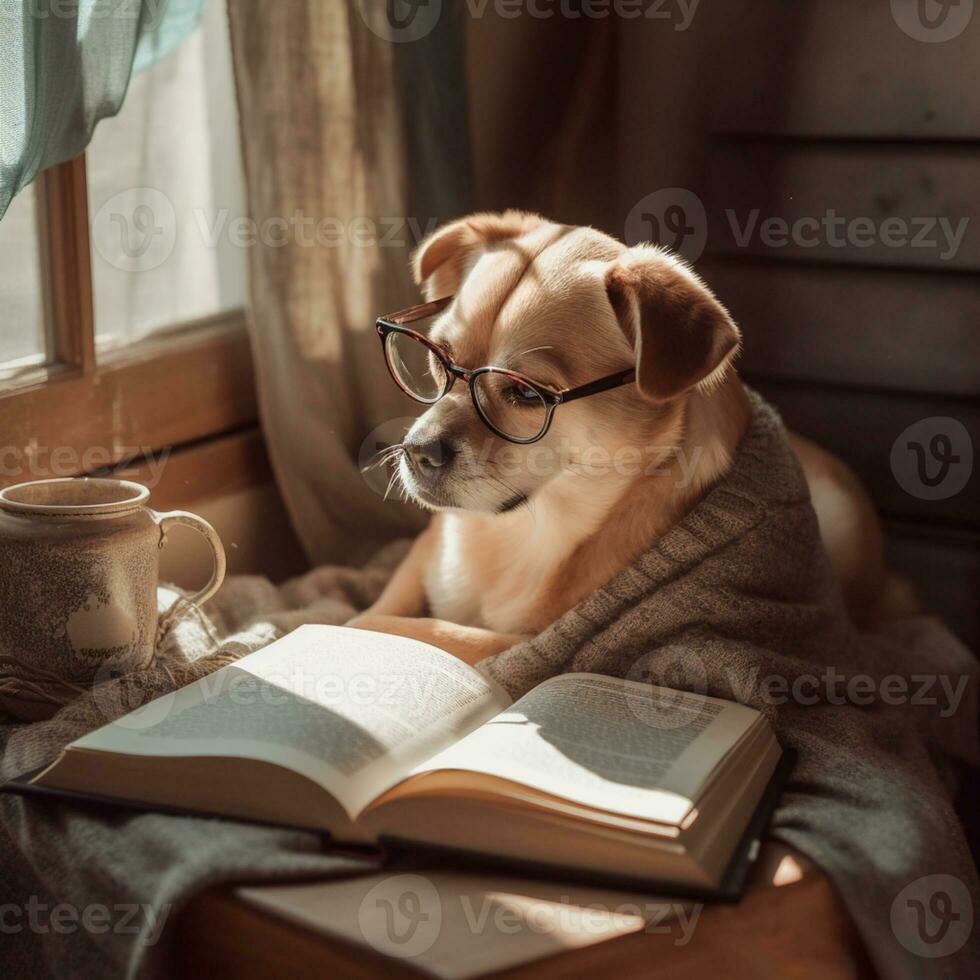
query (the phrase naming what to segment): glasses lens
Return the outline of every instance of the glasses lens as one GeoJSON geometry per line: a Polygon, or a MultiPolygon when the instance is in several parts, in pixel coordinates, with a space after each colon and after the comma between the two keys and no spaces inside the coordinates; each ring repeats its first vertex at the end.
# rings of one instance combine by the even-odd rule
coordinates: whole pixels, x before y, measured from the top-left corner
{"type": "Polygon", "coordinates": [[[495,371],[487,371],[474,377],[474,391],[479,408],[483,415],[498,431],[511,438],[519,440],[533,439],[543,431],[547,422],[548,406],[539,393],[518,377],[495,371]]]}
{"type": "Polygon", "coordinates": [[[389,367],[400,383],[413,397],[425,402],[432,402],[438,400],[445,390],[447,377],[443,364],[427,345],[411,335],[392,330],[386,337],[385,349],[389,367]]]}

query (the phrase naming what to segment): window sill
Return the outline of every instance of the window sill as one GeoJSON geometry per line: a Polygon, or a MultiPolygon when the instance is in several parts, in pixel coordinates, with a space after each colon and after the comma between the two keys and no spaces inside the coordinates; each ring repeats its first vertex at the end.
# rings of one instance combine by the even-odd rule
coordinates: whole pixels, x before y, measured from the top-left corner
{"type": "Polygon", "coordinates": [[[142,342],[111,352],[90,372],[77,367],[50,366],[19,379],[19,384],[0,393],[0,425],[5,436],[0,450],[0,487],[28,480],[77,475],[143,458],[157,451],[199,441],[255,424],[257,413],[251,357],[243,312],[239,310],[187,326],[180,330],[153,335],[142,342]]]}

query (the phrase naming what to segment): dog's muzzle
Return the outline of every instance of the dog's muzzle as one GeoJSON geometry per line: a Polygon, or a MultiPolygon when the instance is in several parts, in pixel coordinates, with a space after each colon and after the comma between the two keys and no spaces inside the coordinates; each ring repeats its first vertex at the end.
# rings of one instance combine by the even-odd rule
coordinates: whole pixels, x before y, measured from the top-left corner
{"type": "Polygon", "coordinates": [[[455,449],[446,441],[439,439],[430,439],[419,442],[407,442],[402,444],[413,475],[421,484],[430,485],[434,483],[442,476],[457,454],[455,449]]]}

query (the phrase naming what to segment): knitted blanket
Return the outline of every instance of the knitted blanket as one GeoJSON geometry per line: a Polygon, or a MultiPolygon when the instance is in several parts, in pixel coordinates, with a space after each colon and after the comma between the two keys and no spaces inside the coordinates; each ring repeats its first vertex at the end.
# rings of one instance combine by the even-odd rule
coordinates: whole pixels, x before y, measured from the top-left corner
{"type": "MultiPolygon", "coordinates": [[[[752,421],[727,476],[644,556],[536,637],[479,665],[516,696],[562,670],[591,671],[632,677],[751,704],[768,714],[782,744],[796,749],[799,760],[771,824],[771,835],[807,854],[830,875],[861,932],[872,960],[882,977],[980,977],[980,956],[970,933],[978,896],[976,872],[951,802],[958,763],[977,764],[978,666],[968,651],[935,619],[919,616],[871,635],[852,628],[821,545],[805,482],[775,412],[755,397],[752,421]]],[[[0,953],[0,976],[147,977],[162,975],[171,961],[166,923],[195,892],[217,882],[351,874],[352,862],[323,853],[315,835],[252,827],[149,814],[100,817],[78,809],[0,796],[0,911],[6,909],[0,953]],[[40,913],[46,931],[28,927],[31,905],[76,909],[76,928],[60,931],[40,913]],[[109,928],[84,928],[84,911],[106,906],[109,928]]],[[[393,544],[364,569],[321,568],[278,588],[259,578],[231,578],[205,613],[179,620],[165,636],[156,663],[146,671],[107,682],[45,723],[0,726],[0,780],[22,774],[53,759],[66,742],[168,690],[187,683],[307,622],[342,623],[376,597],[406,546],[393,544]]]]}
{"type": "MultiPolygon", "coordinates": [[[[324,852],[318,835],[194,818],[120,812],[106,817],[89,810],[0,794],[0,977],[21,980],[52,977],[80,980],[176,976],[171,926],[179,910],[195,894],[217,883],[291,880],[357,874],[364,866],[324,852]]],[[[164,636],[152,667],[103,683],[47,721],[17,725],[0,723],[0,783],[52,762],[68,742],[177,687],[186,685],[306,623],[342,624],[375,600],[409,544],[401,541],[386,548],[364,569],[320,568],[277,588],[262,577],[230,577],[202,615],[194,609],[176,620],[164,636]]],[[[178,594],[160,589],[160,611],[170,608],[178,594]]]]}
{"type": "Polygon", "coordinates": [[[750,704],[768,715],[781,744],[795,748],[799,757],[770,829],[772,836],[806,854],[828,873],[857,925],[878,973],[883,977],[980,977],[980,945],[970,930],[978,901],[977,873],[952,803],[958,763],[978,765],[978,662],[935,617],[918,617],[892,623],[875,633],[858,632],[851,623],[821,541],[806,482],[777,413],[752,392],[753,416],[728,475],[645,555],[533,639],[485,661],[481,667],[516,696],[559,671],[584,671],[631,677],[750,704]]]}

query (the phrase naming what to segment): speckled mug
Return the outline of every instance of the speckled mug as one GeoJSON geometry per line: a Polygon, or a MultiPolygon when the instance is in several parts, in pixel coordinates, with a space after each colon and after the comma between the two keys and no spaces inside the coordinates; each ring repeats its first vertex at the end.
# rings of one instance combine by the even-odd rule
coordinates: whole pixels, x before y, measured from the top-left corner
{"type": "Polygon", "coordinates": [[[82,478],[45,480],[19,484],[0,491],[0,707],[16,717],[31,720],[50,716],[79,690],[90,686],[100,673],[140,669],[153,658],[158,622],[157,593],[160,551],[171,525],[187,525],[201,532],[213,551],[214,569],[210,582],[188,600],[200,604],[218,591],[225,574],[225,555],[219,538],[212,526],[196,515],[181,511],[158,513],[146,506],[150,491],[138,483],[112,479],[82,478]]]}

